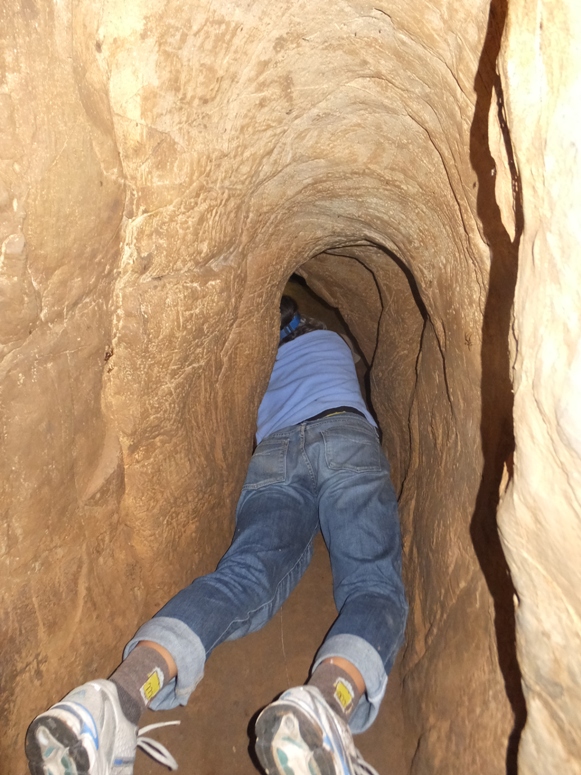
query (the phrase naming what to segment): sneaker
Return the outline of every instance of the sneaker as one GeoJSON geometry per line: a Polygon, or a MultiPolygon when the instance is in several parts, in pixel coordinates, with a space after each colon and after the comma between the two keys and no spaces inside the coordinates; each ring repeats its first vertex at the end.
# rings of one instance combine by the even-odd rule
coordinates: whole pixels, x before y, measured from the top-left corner
{"type": "Polygon", "coordinates": [[[264,709],[256,721],[256,753],[267,775],[378,775],[377,771],[364,761],[354,745],[351,732],[347,724],[330,708],[317,688],[308,686],[300,686],[284,692],[278,700],[272,703],[264,709]]]}
{"type": "Polygon", "coordinates": [[[121,709],[115,684],[108,680],[98,679],[76,688],[61,701],[34,719],[27,732],[25,746],[31,775],[132,775],[136,749],[140,747],[156,760],[173,770],[177,769],[177,762],[162,745],[147,737],[143,737],[143,733],[157,727],[181,723],[172,721],[147,726],[138,732],[137,727],[127,720],[121,709]]]}

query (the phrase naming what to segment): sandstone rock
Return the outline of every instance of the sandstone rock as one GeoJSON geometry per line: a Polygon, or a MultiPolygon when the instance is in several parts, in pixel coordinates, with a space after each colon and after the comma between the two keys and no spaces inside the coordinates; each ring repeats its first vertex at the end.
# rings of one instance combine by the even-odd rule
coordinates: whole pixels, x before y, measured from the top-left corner
{"type": "Polygon", "coordinates": [[[22,737],[31,718],[81,680],[113,670],[132,631],[192,576],[209,570],[230,541],[232,515],[251,449],[256,410],[276,352],[278,298],[291,272],[299,271],[318,294],[339,310],[371,367],[371,398],[389,452],[401,508],[411,613],[403,665],[406,735],[403,768],[414,773],[495,774],[515,767],[515,744],[523,721],[520,677],[514,656],[512,590],[494,521],[500,478],[512,446],[512,376],[516,392],[516,469],[503,503],[502,539],[518,594],[519,656],[530,713],[520,760],[522,772],[574,771],[579,761],[577,652],[579,472],[577,389],[579,384],[577,230],[568,202],[577,201],[576,137],[578,13],[569,0],[554,17],[555,3],[512,1],[496,76],[505,4],[346,1],[319,7],[302,0],[208,5],[166,1],[38,4],[29,0],[0,10],[5,42],[0,59],[0,298],[0,399],[3,447],[1,573],[2,753],[8,772],[22,771],[22,737]],[[514,311],[513,372],[507,351],[518,249],[520,268],[514,311]],[[523,205],[515,195],[513,155],[517,162],[523,205]],[[547,11],[542,32],[536,10],[547,11]]]}
{"type": "Polygon", "coordinates": [[[499,516],[503,542],[519,597],[515,599],[519,656],[528,713],[519,756],[521,773],[581,772],[581,675],[577,655],[581,646],[580,605],[581,572],[578,559],[581,551],[581,456],[579,411],[581,311],[579,251],[579,108],[581,93],[578,46],[581,38],[581,12],[576,4],[527,3],[511,2],[500,65],[522,196],[524,224],[519,253],[519,275],[516,289],[512,349],[515,396],[516,448],[514,474],[504,496],[499,516]]]}

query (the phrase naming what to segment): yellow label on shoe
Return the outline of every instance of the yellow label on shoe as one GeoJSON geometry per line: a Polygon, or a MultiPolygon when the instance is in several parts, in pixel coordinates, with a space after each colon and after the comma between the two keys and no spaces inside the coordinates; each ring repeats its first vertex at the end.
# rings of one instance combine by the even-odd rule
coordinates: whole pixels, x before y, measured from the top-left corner
{"type": "Polygon", "coordinates": [[[340,678],[335,681],[334,687],[335,686],[334,696],[344,710],[347,710],[350,704],[352,703],[354,695],[352,687],[347,682],[340,678]]]}
{"type": "Polygon", "coordinates": [[[140,688],[140,693],[145,703],[149,703],[149,701],[155,697],[162,687],[163,683],[163,673],[160,668],[156,667],[148,676],[147,680],[145,682],[140,688]]]}

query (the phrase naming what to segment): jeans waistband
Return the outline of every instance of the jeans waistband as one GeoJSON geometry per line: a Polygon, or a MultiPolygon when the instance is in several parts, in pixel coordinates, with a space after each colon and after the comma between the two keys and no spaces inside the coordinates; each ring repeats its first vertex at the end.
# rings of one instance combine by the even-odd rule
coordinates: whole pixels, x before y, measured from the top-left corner
{"type": "Polygon", "coordinates": [[[356,408],[347,406],[341,406],[339,407],[331,408],[324,411],[314,416],[310,417],[302,422],[309,422],[313,421],[334,415],[340,414],[347,413],[355,414],[365,418],[364,414],[356,408]]]}

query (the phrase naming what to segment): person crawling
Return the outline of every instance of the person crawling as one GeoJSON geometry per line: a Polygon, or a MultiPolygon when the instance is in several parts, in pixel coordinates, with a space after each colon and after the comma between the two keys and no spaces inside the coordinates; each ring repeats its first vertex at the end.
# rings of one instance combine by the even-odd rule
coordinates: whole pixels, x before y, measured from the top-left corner
{"type": "Polygon", "coordinates": [[[307,684],[290,688],[261,712],[256,723],[256,754],[267,775],[378,775],[354,747],[352,734],[366,730],[374,721],[386,689],[387,677],[404,637],[407,606],[401,575],[401,543],[397,501],[375,422],[361,395],[351,349],[341,336],[301,314],[293,297],[283,296],[280,303],[280,342],[270,380],[258,412],[255,448],[236,510],[236,525],[232,543],[214,572],[196,579],[172,598],[153,618],[142,625],[125,649],[123,662],[108,679],[95,679],[75,689],[32,722],[26,736],[26,751],[31,775],[132,775],[137,746],[171,769],[178,765],[165,747],[143,734],[158,724],[137,731],[144,709],[163,710],[185,705],[203,675],[205,661],[218,645],[259,629],[269,621],[299,581],[312,558],[314,537],[321,531],[330,555],[337,617],[316,654],[307,684]]]}

